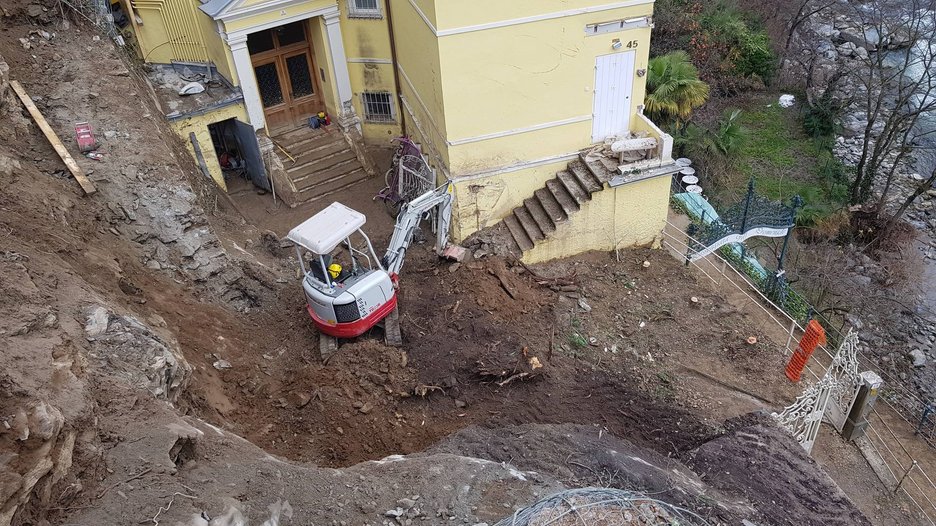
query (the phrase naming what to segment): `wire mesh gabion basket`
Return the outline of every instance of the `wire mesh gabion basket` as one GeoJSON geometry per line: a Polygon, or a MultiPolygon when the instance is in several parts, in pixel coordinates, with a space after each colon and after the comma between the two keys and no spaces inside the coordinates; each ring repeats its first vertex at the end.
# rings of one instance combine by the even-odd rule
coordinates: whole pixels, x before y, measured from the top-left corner
{"type": "Polygon", "coordinates": [[[545,498],[530,506],[517,511],[511,516],[498,521],[494,526],[678,526],[708,526],[708,522],[693,512],[641,494],[623,490],[608,488],[580,488],[557,493],[545,498]]]}

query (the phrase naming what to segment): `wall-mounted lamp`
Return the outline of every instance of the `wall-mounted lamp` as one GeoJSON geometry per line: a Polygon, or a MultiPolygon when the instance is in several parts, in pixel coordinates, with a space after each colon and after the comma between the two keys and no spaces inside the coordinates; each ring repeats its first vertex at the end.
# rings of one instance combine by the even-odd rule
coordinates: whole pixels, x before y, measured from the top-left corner
{"type": "Polygon", "coordinates": [[[621,48],[622,47],[622,43],[620,39],[616,38],[612,40],[611,48],[615,50],[617,50],[621,48]]]}
{"type": "Polygon", "coordinates": [[[647,70],[645,69],[639,69],[635,72],[638,77],[642,77],[646,75],[647,70]]]}

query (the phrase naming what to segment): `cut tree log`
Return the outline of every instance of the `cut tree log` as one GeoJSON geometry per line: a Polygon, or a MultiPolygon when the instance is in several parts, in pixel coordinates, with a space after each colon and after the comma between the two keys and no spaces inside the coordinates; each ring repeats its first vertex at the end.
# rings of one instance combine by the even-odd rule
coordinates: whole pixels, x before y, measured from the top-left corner
{"type": "Polygon", "coordinates": [[[87,196],[96,192],[96,188],[93,184],[87,177],[69,153],[57,135],[45,119],[23,87],[18,81],[12,80],[10,84],[12,88],[53,147],[81,187],[87,196]]]}

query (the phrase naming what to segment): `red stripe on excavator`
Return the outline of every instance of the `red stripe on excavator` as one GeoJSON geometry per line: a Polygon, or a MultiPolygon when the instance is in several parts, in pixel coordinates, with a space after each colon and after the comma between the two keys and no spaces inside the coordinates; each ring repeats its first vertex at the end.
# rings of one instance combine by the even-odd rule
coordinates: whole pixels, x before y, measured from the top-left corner
{"type": "Polygon", "coordinates": [[[311,307],[307,305],[307,310],[317,328],[324,333],[339,338],[353,338],[361,335],[369,330],[393,311],[397,304],[397,296],[395,293],[389,301],[384,304],[367,316],[353,322],[345,323],[329,324],[317,316],[311,307]]]}

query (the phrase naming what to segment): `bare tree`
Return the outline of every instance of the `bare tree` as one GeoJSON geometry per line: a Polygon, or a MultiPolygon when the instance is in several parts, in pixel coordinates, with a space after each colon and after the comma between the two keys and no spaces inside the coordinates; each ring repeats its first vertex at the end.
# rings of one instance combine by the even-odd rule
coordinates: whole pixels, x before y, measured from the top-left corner
{"type": "Polygon", "coordinates": [[[811,17],[816,16],[838,3],[838,0],[798,0],[795,4],[796,10],[790,19],[787,25],[785,42],[783,50],[785,54],[789,51],[794,36],[802,24],[811,17]]]}
{"type": "Polygon", "coordinates": [[[872,0],[851,5],[854,15],[862,24],[857,36],[866,40],[871,53],[858,55],[867,57],[860,60],[862,66],[850,77],[863,89],[858,101],[866,124],[861,132],[862,148],[849,193],[851,204],[865,203],[870,199],[875,181],[883,177],[884,184],[877,203],[882,206],[888,197],[898,167],[920,141],[936,133],[924,118],[936,109],[936,54],[927,46],[914,46],[918,42],[929,42],[936,38],[936,16],[933,11],[936,0],[913,0],[897,2],[893,0],[872,0]],[[887,49],[900,46],[900,52],[887,49]]]}
{"type": "Polygon", "coordinates": [[[881,240],[888,239],[900,220],[907,210],[917,199],[931,188],[936,182],[936,167],[934,167],[930,175],[919,183],[911,194],[905,197],[899,208],[888,218],[887,222],[879,235],[875,240],[875,244],[881,240]]]}

